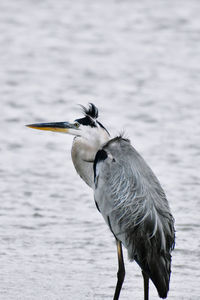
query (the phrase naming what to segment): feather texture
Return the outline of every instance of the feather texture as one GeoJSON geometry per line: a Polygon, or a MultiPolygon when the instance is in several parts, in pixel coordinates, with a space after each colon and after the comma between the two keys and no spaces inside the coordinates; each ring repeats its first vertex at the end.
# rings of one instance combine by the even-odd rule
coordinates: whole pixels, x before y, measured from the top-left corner
{"type": "Polygon", "coordinates": [[[171,252],[174,246],[175,235],[174,230],[174,221],[164,192],[159,182],[156,177],[143,159],[131,145],[129,140],[118,137],[111,140],[103,147],[103,151],[108,155],[104,155],[104,159],[98,161],[98,153],[96,157],[95,168],[95,187],[94,194],[95,200],[105,220],[111,227],[113,233],[124,245],[128,251],[129,260],[136,260],[144,272],[148,274],[157,288],[160,297],[165,298],[168,292],[171,269],[171,252]]]}
{"type": "Polygon", "coordinates": [[[87,108],[82,105],[80,105],[82,108],[84,115],[87,116],[91,117],[93,119],[97,119],[98,117],[98,110],[96,106],[92,103],[89,103],[89,107],[87,108]]]}

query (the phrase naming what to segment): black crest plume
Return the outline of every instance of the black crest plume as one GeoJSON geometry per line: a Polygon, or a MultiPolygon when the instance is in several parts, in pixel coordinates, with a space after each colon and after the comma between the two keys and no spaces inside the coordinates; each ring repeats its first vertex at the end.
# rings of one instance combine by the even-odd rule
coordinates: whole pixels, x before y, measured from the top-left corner
{"type": "Polygon", "coordinates": [[[97,119],[98,117],[98,109],[93,103],[89,103],[89,107],[87,108],[81,105],[84,115],[87,116],[91,117],[93,119],[97,119]]]}

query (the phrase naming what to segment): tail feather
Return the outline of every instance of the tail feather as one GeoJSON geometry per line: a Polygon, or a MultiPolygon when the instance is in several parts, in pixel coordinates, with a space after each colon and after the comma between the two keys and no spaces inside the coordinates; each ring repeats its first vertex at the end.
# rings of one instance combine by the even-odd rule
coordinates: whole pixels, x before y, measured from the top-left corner
{"type": "Polygon", "coordinates": [[[169,286],[171,271],[171,258],[172,242],[169,243],[170,247],[166,247],[165,249],[160,249],[162,248],[157,246],[160,245],[160,236],[157,232],[153,238],[149,239],[148,237],[144,238],[144,234],[140,230],[136,230],[132,236],[134,236],[134,243],[132,239],[128,240],[130,241],[128,249],[129,253],[129,258],[136,261],[144,272],[148,275],[154,284],[157,290],[160,297],[165,299],[169,290],[169,286]]]}
{"type": "Polygon", "coordinates": [[[140,254],[139,256],[135,255],[135,260],[139,265],[144,272],[148,275],[154,284],[158,292],[160,298],[166,298],[169,290],[169,286],[171,271],[171,255],[166,253],[158,253],[160,254],[151,253],[151,255],[148,254],[144,256],[140,254]]]}
{"type": "Polygon", "coordinates": [[[171,256],[169,253],[166,257],[163,252],[159,257],[157,255],[153,258],[151,260],[148,264],[148,273],[152,281],[157,289],[158,293],[161,298],[166,298],[169,290],[169,286],[171,271],[171,256]]]}

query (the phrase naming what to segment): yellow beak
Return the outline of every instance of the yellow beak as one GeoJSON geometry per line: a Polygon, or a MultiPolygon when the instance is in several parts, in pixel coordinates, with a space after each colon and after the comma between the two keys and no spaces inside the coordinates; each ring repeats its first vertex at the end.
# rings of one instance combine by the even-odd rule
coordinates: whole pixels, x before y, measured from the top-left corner
{"type": "Polygon", "coordinates": [[[27,127],[40,130],[43,130],[57,132],[68,133],[69,131],[69,129],[75,129],[73,124],[71,124],[67,122],[54,122],[52,123],[42,123],[32,124],[26,125],[27,127]]]}

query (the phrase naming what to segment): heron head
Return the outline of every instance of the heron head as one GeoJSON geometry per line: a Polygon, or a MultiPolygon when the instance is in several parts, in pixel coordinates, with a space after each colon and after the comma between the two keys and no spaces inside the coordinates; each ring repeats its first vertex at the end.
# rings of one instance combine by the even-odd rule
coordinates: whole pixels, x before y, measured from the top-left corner
{"type": "Polygon", "coordinates": [[[86,139],[89,141],[93,140],[94,141],[99,140],[97,139],[102,140],[102,143],[107,140],[108,140],[109,136],[108,132],[102,124],[97,120],[98,118],[98,110],[96,106],[94,104],[90,103],[88,108],[81,106],[84,114],[84,117],[77,119],[73,122],[72,123],[66,122],[60,122],[44,123],[30,124],[25,126],[35,129],[57,132],[58,132],[70,134],[79,137],[83,137],[81,138],[86,139]]]}

